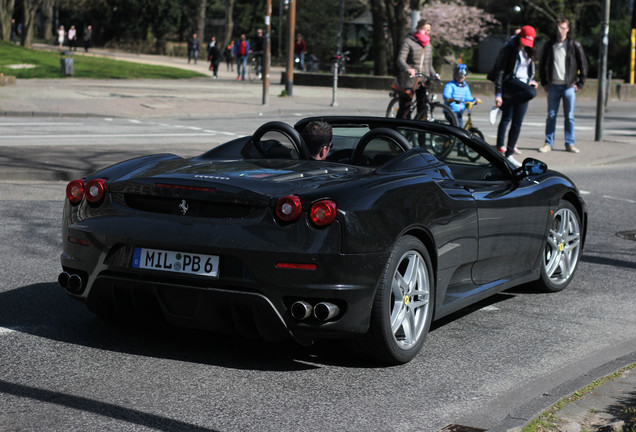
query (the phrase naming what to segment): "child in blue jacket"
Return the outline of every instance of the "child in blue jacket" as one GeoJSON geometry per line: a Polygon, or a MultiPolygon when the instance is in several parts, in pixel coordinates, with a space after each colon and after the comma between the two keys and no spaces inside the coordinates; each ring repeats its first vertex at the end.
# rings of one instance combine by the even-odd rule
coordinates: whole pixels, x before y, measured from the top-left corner
{"type": "Polygon", "coordinates": [[[453,80],[448,82],[445,86],[443,93],[443,97],[446,105],[450,107],[457,117],[459,127],[463,127],[463,120],[462,115],[466,107],[465,102],[481,103],[481,100],[473,97],[469,87],[465,80],[467,69],[466,65],[459,63],[454,66],[453,71],[453,80]]]}

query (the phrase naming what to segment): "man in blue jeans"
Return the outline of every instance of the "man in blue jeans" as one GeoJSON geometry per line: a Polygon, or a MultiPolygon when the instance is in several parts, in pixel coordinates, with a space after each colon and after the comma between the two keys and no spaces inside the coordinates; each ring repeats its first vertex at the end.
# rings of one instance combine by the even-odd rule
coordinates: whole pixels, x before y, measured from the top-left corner
{"type": "Polygon", "coordinates": [[[541,84],[547,93],[548,105],[548,113],[545,131],[545,143],[538,151],[544,153],[553,150],[556,125],[556,119],[561,99],[563,103],[565,121],[565,143],[566,151],[579,154],[579,150],[575,145],[575,136],[574,129],[575,123],[574,114],[576,94],[582,89],[586,79],[588,68],[588,64],[581,45],[578,41],[568,38],[569,22],[566,18],[559,18],[557,23],[555,36],[545,45],[540,59],[539,70],[541,84]]]}

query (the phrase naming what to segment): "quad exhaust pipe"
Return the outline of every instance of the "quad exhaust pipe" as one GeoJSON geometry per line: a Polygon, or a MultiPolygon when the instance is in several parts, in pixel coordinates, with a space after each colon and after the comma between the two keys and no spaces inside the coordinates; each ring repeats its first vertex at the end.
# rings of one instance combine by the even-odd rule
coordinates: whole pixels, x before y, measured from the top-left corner
{"type": "Polygon", "coordinates": [[[290,312],[293,318],[299,321],[301,321],[310,317],[313,309],[312,305],[304,301],[297,301],[292,304],[290,312]]]}
{"type": "Polygon", "coordinates": [[[58,275],[58,283],[61,287],[74,294],[79,294],[82,290],[84,285],[82,279],[79,275],[75,274],[70,274],[67,272],[63,272],[58,275]]]}
{"type": "Polygon", "coordinates": [[[335,317],[340,313],[340,309],[337,305],[327,302],[320,302],[313,306],[309,303],[304,301],[297,301],[292,304],[290,312],[293,318],[299,321],[305,320],[313,315],[318,321],[325,322],[335,317]]]}
{"type": "Polygon", "coordinates": [[[327,321],[331,319],[339,314],[340,310],[338,306],[334,304],[326,302],[321,302],[316,304],[314,308],[314,317],[320,321],[327,321]]]}

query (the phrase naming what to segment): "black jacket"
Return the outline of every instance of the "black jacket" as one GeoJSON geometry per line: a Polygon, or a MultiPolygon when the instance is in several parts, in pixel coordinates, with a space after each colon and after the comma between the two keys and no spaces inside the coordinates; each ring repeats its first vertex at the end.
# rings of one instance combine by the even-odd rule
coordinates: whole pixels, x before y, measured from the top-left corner
{"type": "MultiPolygon", "coordinates": [[[[570,87],[576,84],[580,89],[584,86],[588,70],[588,64],[581,43],[567,37],[566,42],[566,85],[570,87]]],[[[556,40],[552,38],[544,47],[541,56],[539,66],[540,81],[542,86],[548,86],[552,84],[552,79],[554,56],[553,46],[556,40]]]]}
{"type": "MultiPolygon", "coordinates": [[[[488,75],[488,79],[494,82],[495,86],[495,94],[501,94],[502,92],[503,82],[514,73],[518,58],[519,51],[521,48],[518,37],[505,44],[501,49],[494,66],[488,75]]],[[[531,61],[528,70],[528,76],[530,80],[534,80],[535,70],[534,61],[531,61]]]]}

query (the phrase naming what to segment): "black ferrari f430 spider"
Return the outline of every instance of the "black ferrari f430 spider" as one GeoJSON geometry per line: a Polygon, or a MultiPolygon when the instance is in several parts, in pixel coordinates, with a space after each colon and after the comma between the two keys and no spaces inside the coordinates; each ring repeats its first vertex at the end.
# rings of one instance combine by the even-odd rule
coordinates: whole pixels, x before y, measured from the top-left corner
{"type": "Polygon", "coordinates": [[[399,364],[411,361],[421,348],[432,321],[515,285],[531,284],[544,291],[560,291],[572,281],[584,244],[587,222],[586,206],[574,184],[566,177],[549,169],[543,162],[528,158],[518,169],[484,141],[462,129],[427,122],[371,117],[327,117],[303,119],[293,126],[280,122],[265,123],[252,135],[233,140],[189,160],[172,154],[160,154],[127,160],[68,183],[64,209],[60,285],[97,315],[162,320],[173,324],[262,337],[269,340],[292,337],[303,344],[321,338],[348,338],[384,363],[399,364]],[[325,161],[312,160],[300,132],[312,120],[326,121],[333,127],[332,151],[325,161]],[[455,145],[458,150],[439,157],[434,149],[455,145]]]}

